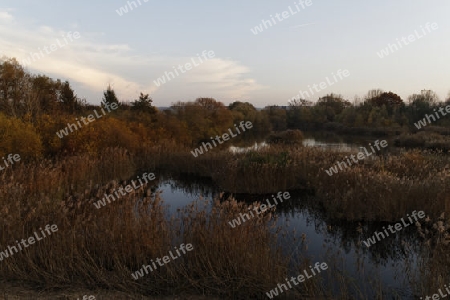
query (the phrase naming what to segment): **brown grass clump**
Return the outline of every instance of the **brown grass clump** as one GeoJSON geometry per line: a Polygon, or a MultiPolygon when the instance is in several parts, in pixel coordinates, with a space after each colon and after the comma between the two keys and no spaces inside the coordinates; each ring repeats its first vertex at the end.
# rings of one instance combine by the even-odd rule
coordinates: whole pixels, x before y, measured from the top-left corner
{"type": "Polygon", "coordinates": [[[302,143],[304,139],[304,135],[303,134],[300,130],[296,129],[294,130],[288,130],[276,133],[273,133],[268,136],[266,140],[268,144],[276,144],[295,145],[302,145],[302,143]]]}
{"type": "MultiPolygon", "coordinates": [[[[394,142],[396,146],[403,147],[411,148],[434,149],[439,149],[445,151],[450,151],[450,139],[447,135],[443,135],[439,133],[435,133],[436,130],[425,128],[427,130],[418,132],[414,134],[403,134],[396,138],[394,142]]],[[[449,129],[443,129],[443,133],[447,133],[449,129]]]]}
{"type": "Polygon", "coordinates": [[[199,290],[207,286],[211,287],[215,292],[224,296],[237,295],[257,296],[269,290],[274,283],[286,276],[288,260],[281,254],[281,248],[277,246],[276,235],[272,231],[274,224],[271,213],[258,215],[233,229],[227,222],[239,217],[240,213],[249,212],[248,208],[258,207],[258,203],[248,206],[231,198],[223,202],[214,201],[211,211],[208,212],[201,208],[208,204],[203,201],[198,201],[190,204],[180,212],[180,228],[183,232],[183,239],[191,242],[196,248],[195,259],[191,259],[181,271],[191,286],[199,290]]]}
{"type": "Polygon", "coordinates": [[[333,206],[337,212],[349,219],[358,219],[392,221],[401,217],[408,211],[417,210],[422,210],[431,215],[438,215],[445,207],[445,199],[450,187],[450,179],[447,175],[445,169],[450,163],[449,156],[428,153],[424,151],[412,151],[393,156],[377,157],[369,164],[356,165],[331,176],[319,174],[318,178],[319,186],[318,191],[320,196],[325,199],[327,207],[333,206]]]}
{"type": "Polygon", "coordinates": [[[271,145],[270,147],[238,153],[231,153],[227,151],[210,152],[196,158],[187,151],[159,156],[160,160],[155,164],[162,169],[169,170],[172,174],[183,173],[211,178],[222,190],[235,193],[255,193],[259,194],[274,193],[283,190],[307,189],[315,191],[316,199],[324,204],[327,211],[332,217],[350,220],[367,220],[394,221],[404,216],[408,212],[415,210],[422,210],[431,215],[437,215],[443,211],[450,186],[450,177],[448,171],[450,167],[450,157],[444,153],[415,150],[405,151],[398,154],[373,155],[330,177],[325,171],[352,153],[323,150],[309,147],[271,145]]]}
{"type": "Polygon", "coordinates": [[[418,270],[419,276],[414,277],[414,286],[415,292],[419,295],[431,295],[438,293],[438,289],[445,290],[444,285],[449,285],[450,271],[450,223],[448,217],[446,218],[446,213],[442,213],[438,218],[431,218],[428,216],[424,219],[416,223],[417,230],[421,238],[423,249],[418,259],[418,270]]]}
{"type": "Polygon", "coordinates": [[[2,200],[1,219],[0,252],[10,245],[15,245],[14,241],[32,236],[34,231],[48,224],[57,224],[58,231],[0,262],[0,277],[31,283],[38,287],[53,288],[63,288],[68,286],[110,289],[125,292],[152,295],[179,293],[203,294],[242,298],[259,296],[270,289],[286,275],[288,262],[277,245],[273,219],[267,214],[262,214],[233,229],[227,222],[248,211],[246,206],[232,199],[222,202],[216,200],[209,212],[205,202],[200,200],[179,211],[179,215],[170,219],[160,195],[152,192],[149,185],[140,188],[97,210],[93,204],[105,194],[128,183],[115,180],[102,183],[109,176],[119,178],[131,173],[133,160],[118,148],[104,155],[105,162],[90,156],[73,158],[63,163],[56,162],[50,166],[43,164],[17,167],[2,177],[13,182],[0,187],[0,196],[2,200]],[[195,249],[135,281],[131,274],[154,259],[163,256],[182,243],[191,243],[195,249]]]}
{"type": "Polygon", "coordinates": [[[444,210],[445,203],[444,198],[450,187],[450,177],[448,173],[450,166],[450,157],[443,153],[413,150],[379,156],[373,155],[330,177],[325,171],[350,154],[346,152],[328,151],[309,147],[272,146],[240,153],[231,153],[227,151],[210,152],[196,158],[184,150],[159,156],[160,160],[155,165],[160,168],[173,173],[182,173],[211,178],[224,191],[238,193],[273,193],[283,190],[310,189],[314,191],[318,200],[322,202],[327,210],[333,217],[351,220],[367,220],[394,221],[404,216],[406,212],[414,210],[423,210],[431,215],[437,215],[444,210]]]}

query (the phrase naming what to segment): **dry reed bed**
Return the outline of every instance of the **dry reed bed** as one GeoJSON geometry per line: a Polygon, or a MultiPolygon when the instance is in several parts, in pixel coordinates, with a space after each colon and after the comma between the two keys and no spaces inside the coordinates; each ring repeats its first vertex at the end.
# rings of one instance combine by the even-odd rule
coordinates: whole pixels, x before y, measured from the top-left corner
{"type": "Polygon", "coordinates": [[[315,184],[320,198],[328,209],[336,212],[340,216],[348,219],[363,220],[396,221],[414,210],[424,210],[428,215],[437,216],[445,210],[450,183],[450,178],[445,170],[450,164],[450,156],[434,154],[424,151],[408,151],[395,156],[377,157],[369,163],[353,166],[329,177],[324,171],[319,172],[316,177],[315,184]]]}
{"type": "Polygon", "coordinates": [[[3,174],[2,180],[8,182],[0,187],[0,198],[2,202],[1,219],[0,252],[10,245],[15,245],[14,241],[32,236],[34,231],[48,224],[55,224],[59,227],[57,232],[0,262],[0,278],[28,282],[47,288],[62,288],[68,286],[85,286],[93,288],[108,288],[120,291],[155,295],[187,292],[212,294],[230,297],[256,297],[271,289],[284,279],[287,273],[288,259],[281,254],[276,242],[276,235],[273,231],[273,220],[268,216],[261,215],[236,228],[232,228],[226,223],[248,209],[244,204],[231,199],[222,203],[215,201],[211,211],[207,212],[205,203],[199,200],[182,210],[176,218],[168,219],[166,209],[159,195],[152,194],[147,185],[99,209],[92,204],[106,193],[126,184],[109,178],[130,178],[133,173],[133,159],[125,151],[115,149],[96,157],[83,156],[71,158],[64,162],[43,162],[38,165],[23,165],[3,174]],[[194,250],[138,280],[134,280],[130,274],[157,257],[162,257],[182,243],[192,243],[194,250]]]}
{"type": "MultiPolygon", "coordinates": [[[[92,203],[120,185],[119,181],[130,178],[136,174],[136,165],[213,177],[223,187],[252,190],[256,188],[271,192],[291,189],[302,186],[315,188],[320,199],[331,213],[346,219],[392,219],[397,220],[413,210],[421,210],[442,212],[448,179],[443,171],[448,164],[448,157],[413,151],[385,159],[375,159],[370,163],[353,166],[330,177],[323,171],[345,157],[345,153],[326,152],[312,148],[273,147],[254,153],[212,152],[196,158],[169,145],[166,149],[162,147],[148,148],[145,157],[138,160],[124,150],[109,149],[97,157],[84,155],[68,158],[63,162],[44,161],[38,164],[20,164],[0,174],[3,183],[0,188],[1,251],[16,240],[29,237],[37,228],[50,224],[57,224],[59,229],[57,233],[0,262],[0,277],[32,282],[48,288],[74,285],[109,288],[124,291],[148,294],[193,292],[227,296],[257,297],[285,280],[289,258],[283,256],[277,244],[272,221],[262,216],[233,229],[226,223],[248,209],[244,204],[233,201],[215,202],[210,213],[200,200],[181,211],[177,218],[167,219],[164,205],[158,195],[152,195],[146,186],[98,210],[92,203]],[[162,257],[180,243],[192,243],[195,250],[136,281],[130,275],[156,257],[162,257]]],[[[318,285],[311,281],[302,293],[313,295],[321,293],[318,285]]]]}
{"type": "Polygon", "coordinates": [[[438,293],[439,288],[445,292],[445,285],[449,285],[450,277],[450,220],[448,214],[442,213],[439,217],[422,219],[420,223],[416,224],[418,234],[422,240],[423,250],[420,254],[418,262],[412,265],[410,270],[417,269],[415,273],[411,277],[411,281],[417,294],[425,298],[423,295],[432,295],[438,293]]]}
{"type": "Polygon", "coordinates": [[[291,147],[271,146],[260,150],[243,153],[232,153],[224,151],[206,153],[196,158],[189,153],[189,149],[178,150],[174,153],[166,152],[155,166],[173,173],[183,173],[212,178],[219,186],[221,190],[237,193],[273,193],[286,190],[313,189],[316,193],[317,199],[324,203],[326,209],[337,218],[343,218],[349,220],[364,220],[395,221],[414,210],[423,210],[436,217],[446,209],[446,197],[450,188],[450,155],[415,150],[405,151],[397,155],[373,156],[331,176],[324,172],[351,153],[328,151],[306,147],[291,147]]]}

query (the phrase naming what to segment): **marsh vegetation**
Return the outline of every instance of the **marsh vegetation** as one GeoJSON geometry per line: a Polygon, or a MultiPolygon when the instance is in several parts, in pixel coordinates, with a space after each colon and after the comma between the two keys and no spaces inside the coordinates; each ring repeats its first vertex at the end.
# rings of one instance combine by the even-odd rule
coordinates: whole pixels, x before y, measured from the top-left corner
{"type": "MultiPolygon", "coordinates": [[[[425,210],[427,218],[411,230],[404,230],[407,237],[389,239],[373,247],[368,254],[380,258],[387,253],[403,263],[395,270],[408,275],[404,285],[409,297],[432,294],[450,282],[449,231],[450,160],[447,143],[449,120],[442,119],[417,134],[412,124],[439,105],[432,93],[426,91],[412,96],[407,106],[396,94],[372,91],[361,104],[353,105],[336,95],[327,95],[314,104],[299,100],[286,108],[272,106],[259,110],[248,103],[235,102],[227,106],[211,98],[200,98],[193,102],[179,102],[163,112],[154,107],[150,96],[142,94],[132,102],[119,102],[111,88],[106,89],[103,101],[118,103],[119,109],[60,139],[55,133],[99,106],[89,105],[77,98],[69,84],[28,73],[13,59],[1,64],[0,99],[0,156],[19,152],[22,160],[1,172],[0,201],[0,251],[46,224],[57,224],[58,234],[0,262],[1,280],[26,282],[40,289],[60,289],[77,286],[94,290],[98,288],[142,295],[199,294],[222,298],[249,299],[266,298],[265,293],[315,263],[306,252],[292,251],[299,245],[306,247],[308,238],[278,220],[301,207],[324,222],[326,230],[335,233],[334,238],[354,246],[355,256],[365,251],[355,246],[381,226],[396,222],[411,211],[425,210]],[[396,140],[397,149],[372,157],[330,176],[324,171],[353,152],[345,150],[336,151],[302,145],[307,129],[314,135],[318,129],[336,138],[344,133],[363,134],[373,140],[384,137],[396,140]],[[200,197],[171,214],[157,186],[166,179],[181,178],[208,180],[218,193],[211,200],[200,197]],[[281,191],[307,194],[259,216],[234,229],[227,223],[256,203],[260,198],[281,191]],[[180,243],[191,243],[195,250],[137,281],[130,274],[154,258],[163,256],[180,243]],[[224,144],[195,158],[190,151],[241,121],[251,121],[254,128],[233,139],[233,144],[224,144]],[[148,183],[99,210],[92,204],[112,191],[124,186],[143,172],[156,173],[156,180],[148,183]],[[248,146],[262,140],[267,142],[265,147],[243,151],[229,151],[230,146],[248,146]],[[414,250],[414,256],[406,255],[405,244],[414,250]]],[[[325,257],[330,268],[326,272],[283,295],[291,298],[332,299],[384,299],[388,296],[380,274],[362,291],[357,280],[340,268],[342,257],[331,253],[325,257]]]]}

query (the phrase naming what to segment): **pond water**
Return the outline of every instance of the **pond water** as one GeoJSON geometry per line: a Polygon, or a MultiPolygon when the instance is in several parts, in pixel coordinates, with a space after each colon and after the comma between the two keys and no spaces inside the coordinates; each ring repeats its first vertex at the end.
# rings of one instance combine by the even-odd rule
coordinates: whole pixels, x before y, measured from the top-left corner
{"type": "MultiPolygon", "coordinates": [[[[361,299],[358,293],[363,293],[369,299],[375,299],[375,289],[383,290],[385,294],[383,299],[413,299],[408,281],[408,275],[404,272],[408,261],[414,266],[418,251],[417,237],[414,226],[408,227],[369,247],[362,242],[373,235],[375,231],[381,232],[386,224],[372,222],[360,223],[337,221],[329,219],[323,209],[314,201],[314,197],[301,192],[289,191],[292,198],[276,206],[278,217],[277,223],[287,228],[289,233],[286,238],[279,237],[279,242],[286,254],[294,253],[294,258],[307,257],[313,262],[326,262],[338,269],[340,274],[344,274],[354,279],[348,288],[357,299],[361,299]],[[303,243],[300,238],[303,233],[307,236],[303,243]]],[[[167,179],[160,181],[157,190],[161,192],[161,196],[169,207],[169,213],[175,214],[176,210],[201,197],[208,199],[211,205],[214,198],[219,196],[220,191],[210,182],[184,178],[182,179],[167,179]]],[[[249,203],[256,200],[264,201],[271,195],[232,195],[239,201],[245,201],[249,203]]],[[[337,284],[331,280],[324,278],[326,285],[338,295],[337,284]]],[[[298,271],[293,271],[291,275],[296,276],[298,271]]]]}
{"type": "MultiPolygon", "coordinates": [[[[372,143],[377,140],[377,139],[381,141],[382,139],[373,137],[373,138],[362,137],[346,136],[337,136],[333,134],[327,133],[308,133],[304,133],[305,138],[302,143],[304,147],[315,147],[320,148],[324,150],[329,150],[351,152],[357,153],[357,152],[361,151],[361,147],[368,147],[369,143],[372,143]]],[[[269,145],[264,141],[259,142],[255,142],[251,144],[244,146],[230,146],[229,149],[232,152],[242,152],[252,150],[257,150],[265,147],[269,145]]]]}
{"type": "Polygon", "coordinates": [[[310,147],[317,147],[326,150],[350,151],[352,151],[356,152],[359,151],[359,147],[361,147],[356,144],[352,144],[343,142],[332,143],[334,142],[329,142],[318,140],[315,138],[307,138],[303,140],[303,146],[310,147]]]}

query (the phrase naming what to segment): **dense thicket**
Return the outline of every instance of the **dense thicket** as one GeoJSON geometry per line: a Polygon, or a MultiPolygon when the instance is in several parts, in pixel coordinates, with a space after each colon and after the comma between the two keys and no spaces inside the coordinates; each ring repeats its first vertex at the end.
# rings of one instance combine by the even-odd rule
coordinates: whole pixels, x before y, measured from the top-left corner
{"type": "MultiPolygon", "coordinates": [[[[274,131],[283,131],[289,129],[314,130],[336,130],[352,133],[363,133],[372,132],[379,133],[406,132],[414,129],[414,122],[424,118],[426,114],[433,114],[435,109],[441,106],[450,104],[450,98],[443,104],[432,91],[423,90],[418,94],[411,95],[406,103],[396,94],[379,90],[369,91],[362,101],[351,102],[338,95],[330,94],[318,99],[315,103],[302,99],[292,101],[286,106],[267,106],[262,109],[256,109],[251,103],[237,101],[227,106],[212,98],[199,98],[191,102],[176,102],[169,109],[160,111],[154,106],[153,99],[147,94],[142,93],[134,100],[120,101],[110,86],[105,90],[100,105],[89,105],[86,100],[78,97],[68,81],[55,80],[43,75],[30,74],[14,59],[8,59],[0,62],[0,155],[15,152],[29,158],[79,152],[89,152],[94,153],[111,146],[122,146],[136,153],[148,146],[165,141],[193,147],[217,135],[221,135],[241,121],[251,121],[254,128],[234,140],[262,137],[274,131]],[[60,139],[56,133],[79,120],[104,107],[106,103],[118,103],[118,109],[60,139]]],[[[442,118],[432,124],[438,126],[450,126],[450,118],[442,118]]]]}

